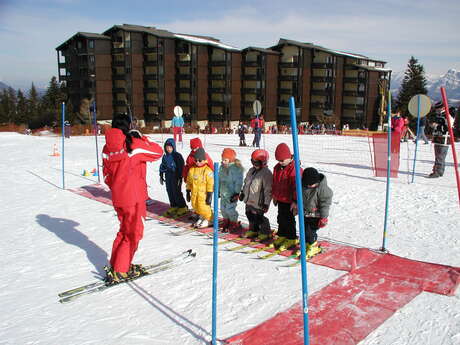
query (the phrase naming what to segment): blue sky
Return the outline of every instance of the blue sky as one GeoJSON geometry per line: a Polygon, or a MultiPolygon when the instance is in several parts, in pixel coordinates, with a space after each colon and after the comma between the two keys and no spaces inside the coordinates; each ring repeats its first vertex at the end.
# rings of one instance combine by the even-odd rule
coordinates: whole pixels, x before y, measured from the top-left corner
{"type": "Polygon", "coordinates": [[[313,1],[236,0],[228,1],[176,1],[128,0],[124,1],[50,0],[0,0],[0,80],[16,88],[29,89],[32,81],[39,87],[46,87],[52,76],[57,74],[56,47],[79,31],[100,33],[114,25],[125,23],[154,26],[174,32],[209,35],[219,39],[223,42],[241,48],[252,46],[267,47],[275,45],[280,37],[313,43],[329,48],[348,51],[387,61],[387,66],[395,71],[403,71],[412,54],[424,65],[428,75],[443,75],[449,68],[460,69],[460,0],[428,1],[424,0],[352,1],[345,0],[313,1]]]}

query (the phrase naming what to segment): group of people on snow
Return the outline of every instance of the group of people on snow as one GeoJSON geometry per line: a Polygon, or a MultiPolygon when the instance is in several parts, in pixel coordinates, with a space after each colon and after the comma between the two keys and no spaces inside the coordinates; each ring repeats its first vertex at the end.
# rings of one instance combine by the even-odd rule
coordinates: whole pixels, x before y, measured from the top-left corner
{"type": "MultiPolygon", "coordinates": [[[[107,283],[115,283],[143,274],[142,266],[132,264],[133,258],[143,234],[147,200],[146,163],[162,159],[159,170],[160,183],[166,186],[170,207],[163,215],[167,217],[178,218],[190,214],[195,228],[203,228],[211,226],[214,215],[211,207],[214,187],[214,168],[212,159],[206,152],[199,137],[190,140],[190,153],[185,161],[182,156],[176,149],[176,142],[172,137],[166,140],[163,148],[131,128],[129,118],[123,115],[116,115],[112,122],[112,128],[106,132],[106,144],[103,149],[104,181],[112,192],[112,201],[120,223],[120,228],[114,241],[106,279],[107,283]],[[185,200],[182,192],[182,183],[185,182],[185,200]],[[185,201],[191,204],[191,213],[185,201]]],[[[219,227],[222,232],[230,232],[265,243],[279,251],[295,247],[298,243],[295,217],[298,211],[295,178],[295,169],[293,156],[287,144],[283,142],[276,147],[275,154],[276,164],[272,171],[268,168],[269,153],[262,149],[255,149],[251,155],[251,167],[244,176],[245,170],[234,149],[226,148],[222,151],[219,172],[219,195],[213,197],[220,197],[220,209],[222,216],[219,227]],[[272,202],[278,209],[278,230],[275,235],[266,216],[272,202]],[[245,212],[249,225],[248,230],[242,227],[236,205],[239,201],[245,203],[245,212]]],[[[317,242],[317,230],[327,225],[333,193],[328,186],[326,177],[314,168],[310,167],[301,172],[303,208],[305,226],[307,257],[309,258],[321,252],[317,242]]],[[[261,126],[260,122],[254,126],[261,126]]]]}

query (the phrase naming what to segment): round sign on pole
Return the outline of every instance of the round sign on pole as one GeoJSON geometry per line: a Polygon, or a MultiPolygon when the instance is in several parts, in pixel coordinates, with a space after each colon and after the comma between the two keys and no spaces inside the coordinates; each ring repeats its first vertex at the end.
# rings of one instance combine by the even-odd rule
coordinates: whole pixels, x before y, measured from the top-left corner
{"type": "Polygon", "coordinates": [[[418,116],[418,112],[420,113],[420,117],[424,117],[425,116],[430,112],[431,108],[431,101],[429,97],[423,94],[417,94],[419,95],[414,95],[410,100],[408,105],[408,109],[411,114],[412,115],[416,117],[418,116]],[[418,99],[420,96],[420,109],[418,109],[418,99]]]}
{"type": "Polygon", "coordinates": [[[253,109],[256,116],[260,115],[262,108],[261,102],[259,100],[255,100],[253,103],[253,109]]]}
{"type": "Polygon", "coordinates": [[[182,116],[183,114],[183,109],[179,106],[175,106],[174,108],[174,112],[175,116],[182,116]]]}

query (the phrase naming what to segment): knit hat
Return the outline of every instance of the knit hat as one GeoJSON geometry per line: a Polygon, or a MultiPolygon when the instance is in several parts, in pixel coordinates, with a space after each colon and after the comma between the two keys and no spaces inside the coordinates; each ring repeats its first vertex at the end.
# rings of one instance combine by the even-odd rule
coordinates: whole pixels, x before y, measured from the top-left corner
{"type": "Polygon", "coordinates": [[[436,109],[440,109],[444,108],[444,105],[443,101],[438,101],[438,102],[434,104],[434,108],[436,109]]]}
{"type": "Polygon", "coordinates": [[[283,161],[292,157],[292,155],[289,148],[287,144],[283,143],[280,143],[276,148],[275,152],[275,156],[276,160],[281,161],[283,161]]]}
{"type": "Polygon", "coordinates": [[[236,153],[233,149],[229,148],[225,148],[222,153],[222,159],[229,159],[230,162],[234,162],[236,158],[236,153]]]}
{"type": "Polygon", "coordinates": [[[320,175],[316,169],[311,167],[306,169],[305,169],[302,175],[302,184],[303,186],[307,186],[315,184],[319,182],[320,182],[320,175]]]}
{"type": "Polygon", "coordinates": [[[206,154],[204,149],[200,147],[195,152],[194,157],[196,161],[202,161],[206,160],[206,154]]]}
{"type": "Polygon", "coordinates": [[[203,146],[201,141],[200,138],[194,138],[190,140],[190,147],[193,151],[193,149],[202,148],[203,146]]]}

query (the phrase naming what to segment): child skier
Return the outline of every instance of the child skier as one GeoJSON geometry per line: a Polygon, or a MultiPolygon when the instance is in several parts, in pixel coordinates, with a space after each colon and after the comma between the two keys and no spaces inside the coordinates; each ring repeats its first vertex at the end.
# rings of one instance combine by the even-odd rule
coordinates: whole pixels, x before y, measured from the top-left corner
{"type": "Polygon", "coordinates": [[[214,181],[213,172],[207,165],[206,154],[203,148],[198,148],[195,153],[194,158],[196,164],[189,169],[186,184],[186,195],[187,201],[192,203],[192,207],[193,209],[199,217],[193,226],[197,228],[204,228],[210,226],[213,215],[212,216],[211,204],[214,181]]]}
{"type": "Polygon", "coordinates": [[[104,181],[112,192],[112,201],[120,223],[120,228],[114,241],[110,261],[111,268],[106,267],[107,274],[106,281],[112,284],[142,274],[141,265],[132,265],[133,257],[143,236],[144,222],[146,215],[147,186],[146,181],[146,161],[157,161],[161,157],[162,151],[158,144],[150,142],[138,132],[130,131],[131,122],[127,115],[116,115],[112,121],[112,128],[106,131],[106,143],[103,149],[103,167],[104,181]]]}
{"type": "Polygon", "coordinates": [[[317,230],[326,226],[328,222],[329,209],[332,202],[333,192],[328,186],[326,177],[318,172],[315,168],[310,167],[310,168],[305,169],[302,175],[302,191],[304,214],[305,233],[306,243],[306,255],[307,259],[321,252],[321,248],[317,245],[317,230]]]}
{"type": "Polygon", "coordinates": [[[278,226],[277,238],[271,245],[277,249],[283,251],[297,244],[296,226],[295,215],[297,214],[296,193],[295,170],[294,160],[288,145],[284,143],[280,143],[275,150],[275,157],[278,162],[275,166],[273,172],[273,181],[272,192],[273,204],[278,207],[278,214],[277,218],[278,226]]]}
{"type": "Polygon", "coordinates": [[[219,171],[219,191],[221,200],[220,207],[223,219],[222,224],[222,231],[236,232],[241,229],[238,220],[238,213],[236,210],[237,203],[243,182],[243,168],[239,160],[236,159],[236,152],[230,148],[225,148],[222,153],[222,164],[219,171]]]}
{"type": "Polygon", "coordinates": [[[170,204],[170,208],[162,215],[168,217],[180,217],[187,213],[188,211],[181,189],[182,187],[182,172],[184,165],[184,161],[182,155],[176,151],[175,140],[170,138],[165,141],[164,148],[165,154],[163,155],[162,162],[159,168],[160,176],[160,185],[166,183],[166,187],[170,204]]]}
{"type": "MultiPolygon", "coordinates": [[[[186,182],[188,174],[189,169],[193,166],[195,165],[195,156],[194,158],[195,153],[199,148],[203,148],[202,141],[198,138],[194,138],[190,140],[190,147],[191,151],[189,155],[186,160],[186,164],[183,170],[182,177],[183,175],[184,181],[185,182],[186,182]]],[[[208,167],[212,170],[210,171],[214,171],[213,162],[210,156],[206,153],[205,156],[206,156],[206,160],[208,167]]]]}
{"type": "Polygon", "coordinates": [[[272,186],[273,176],[267,165],[269,155],[267,151],[262,149],[256,149],[251,156],[251,162],[253,166],[248,172],[245,178],[242,191],[238,199],[246,203],[246,213],[249,223],[249,231],[244,235],[249,238],[256,238],[260,241],[264,241],[271,237],[270,223],[268,219],[263,215],[268,211],[272,196],[272,186]]]}

